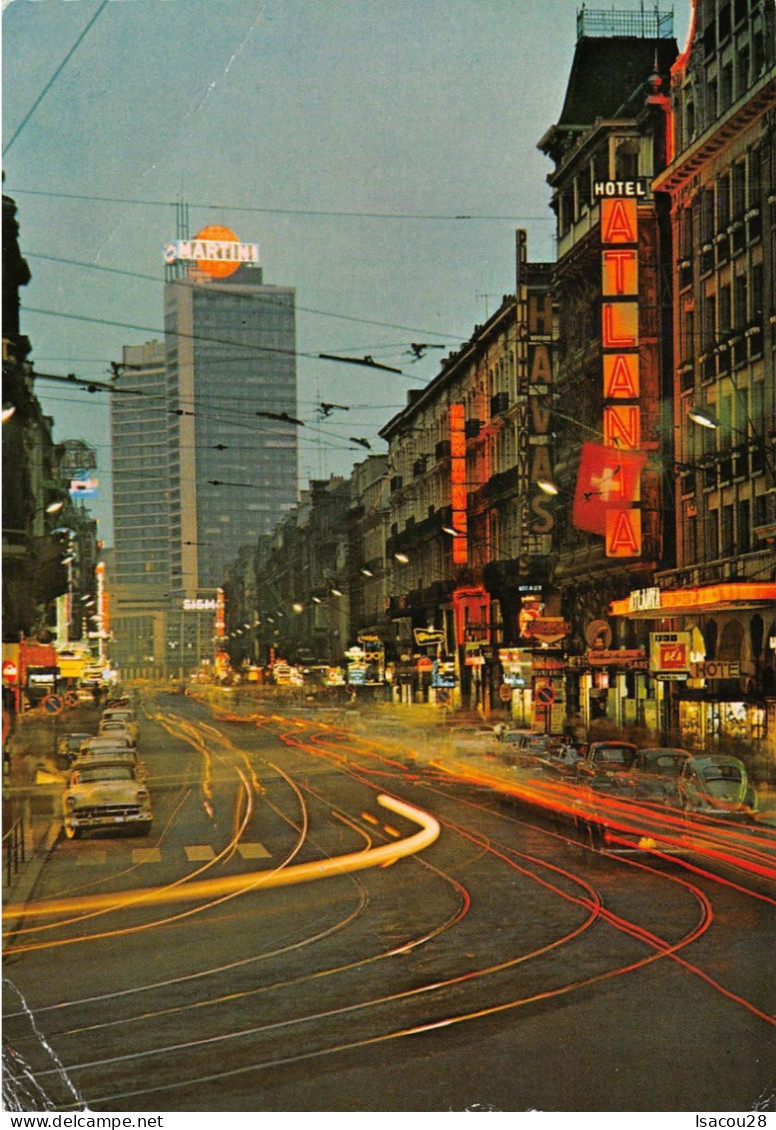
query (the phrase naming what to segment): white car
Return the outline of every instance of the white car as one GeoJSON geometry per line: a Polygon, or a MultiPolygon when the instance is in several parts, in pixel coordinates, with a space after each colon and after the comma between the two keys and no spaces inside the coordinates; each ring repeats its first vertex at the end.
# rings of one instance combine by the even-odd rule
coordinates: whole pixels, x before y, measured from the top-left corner
{"type": "Polygon", "coordinates": [[[84,831],[123,827],[139,835],[148,835],[153,817],[149,792],[133,766],[120,762],[102,762],[71,770],[63,797],[63,820],[65,835],[70,839],[80,838],[84,831]]]}
{"type": "Polygon", "coordinates": [[[70,769],[75,770],[106,763],[118,763],[132,766],[136,771],[139,779],[146,780],[148,773],[147,768],[134,747],[114,745],[115,746],[81,751],[71,765],[70,769]]]}
{"type": "Polygon", "coordinates": [[[131,737],[133,744],[137,741],[138,733],[138,725],[129,712],[111,712],[104,713],[99,723],[98,730],[98,734],[104,734],[126,732],[131,737]],[[119,714],[125,715],[119,718],[119,714]]]}
{"type": "Polygon", "coordinates": [[[93,736],[83,741],[80,746],[79,755],[84,752],[102,750],[109,750],[117,748],[134,748],[134,743],[128,733],[122,732],[93,736]]]}

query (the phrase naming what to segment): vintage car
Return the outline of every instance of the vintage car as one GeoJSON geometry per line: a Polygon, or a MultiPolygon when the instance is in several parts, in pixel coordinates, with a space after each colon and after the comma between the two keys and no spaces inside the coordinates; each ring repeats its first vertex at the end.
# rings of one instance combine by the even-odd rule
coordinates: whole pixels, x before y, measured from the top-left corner
{"type": "Polygon", "coordinates": [[[57,745],[57,764],[60,769],[66,769],[76,757],[83,743],[91,738],[91,734],[78,732],[65,734],[59,738],[57,745]]]}
{"type": "Polygon", "coordinates": [[[135,768],[139,779],[146,779],[148,774],[147,768],[134,747],[128,747],[121,745],[115,745],[80,751],[70,767],[74,770],[109,762],[127,764],[135,768]]]}
{"type": "Polygon", "coordinates": [[[131,711],[116,711],[104,712],[99,723],[98,730],[99,734],[118,732],[124,731],[128,733],[134,744],[138,739],[138,725],[131,711]]]}
{"type": "Polygon", "coordinates": [[[119,747],[130,748],[134,748],[134,744],[129,734],[123,732],[98,735],[89,737],[81,743],[79,754],[86,751],[111,749],[119,747]]]}
{"type": "Polygon", "coordinates": [[[692,756],[690,751],[676,747],[648,747],[637,750],[628,775],[628,782],[634,794],[639,798],[675,803],[678,797],[678,777],[686,760],[692,756]]]}
{"type": "Polygon", "coordinates": [[[84,831],[124,828],[138,835],[148,835],[153,819],[149,791],[131,764],[105,761],[71,770],[63,796],[63,822],[65,834],[70,839],[80,838],[84,831]]]}
{"type": "Polygon", "coordinates": [[[472,754],[483,753],[492,748],[498,736],[494,726],[471,724],[469,725],[462,725],[451,728],[447,737],[455,753],[460,754],[468,753],[472,754]]]}
{"type": "Polygon", "coordinates": [[[636,756],[637,748],[634,743],[615,740],[591,742],[584,755],[575,765],[575,773],[579,779],[596,787],[613,787],[622,784],[622,778],[629,770],[636,756]]]}
{"type": "Polygon", "coordinates": [[[690,756],[683,764],[677,780],[678,793],[681,807],[690,812],[706,815],[745,817],[756,811],[758,802],[756,791],[750,782],[744,763],[736,757],[716,754],[690,756]]]}

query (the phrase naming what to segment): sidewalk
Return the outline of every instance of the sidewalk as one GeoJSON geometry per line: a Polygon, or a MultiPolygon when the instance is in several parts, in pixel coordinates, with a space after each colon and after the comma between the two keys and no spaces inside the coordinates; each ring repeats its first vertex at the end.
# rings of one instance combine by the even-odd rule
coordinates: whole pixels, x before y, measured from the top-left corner
{"type": "MultiPolygon", "coordinates": [[[[38,763],[51,761],[48,757],[35,751],[38,735],[17,732],[7,740],[5,752],[2,800],[3,854],[2,905],[22,905],[30,897],[43,867],[60,835],[59,801],[62,787],[35,784],[38,763]]],[[[14,931],[20,920],[3,918],[4,932],[14,931]]]]}

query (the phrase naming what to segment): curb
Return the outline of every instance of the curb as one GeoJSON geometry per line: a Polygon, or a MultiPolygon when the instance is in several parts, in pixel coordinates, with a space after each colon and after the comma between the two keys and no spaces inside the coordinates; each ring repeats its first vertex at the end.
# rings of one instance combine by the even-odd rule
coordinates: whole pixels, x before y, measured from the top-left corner
{"type": "Polygon", "coordinates": [[[24,905],[29,899],[45,864],[61,836],[62,824],[60,820],[56,819],[48,827],[45,834],[34,850],[32,855],[19,871],[13,883],[3,891],[3,902],[20,909],[13,917],[7,917],[3,909],[3,931],[7,937],[16,931],[24,918],[24,905]]]}

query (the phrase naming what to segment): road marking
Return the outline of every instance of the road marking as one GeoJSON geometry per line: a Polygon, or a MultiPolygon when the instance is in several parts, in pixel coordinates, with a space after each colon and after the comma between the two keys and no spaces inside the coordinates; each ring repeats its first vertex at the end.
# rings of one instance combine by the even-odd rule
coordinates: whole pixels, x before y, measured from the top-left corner
{"type": "Polygon", "coordinates": [[[132,850],[132,861],[139,864],[161,862],[162,856],[160,848],[136,848],[132,850]]]}
{"type": "Polygon", "coordinates": [[[215,854],[214,849],[209,845],[189,845],[184,848],[187,857],[190,862],[205,861],[215,859],[215,854]]]}
{"type": "MultiPolygon", "coordinates": [[[[248,879],[256,878],[250,889],[266,889],[319,880],[385,865],[397,859],[405,858],[423,850],[436,841],[440,834],[440,825],[431,814],[385,794],[379,794],[375,799],[381,806],[419,825],[420,830],[398,841],[359,851],[269,870],[227,875],[179,884],[123,891],[120,897],[121,904],[127,906],[134,904],[149,906],[161,903],[191,900],[214,895],[222,896],[245,892],[248,879]]],[[[3,919],[10,920],[24,912],[25,916],[42,917],[74,910],[115,908],[118,895],[114,892],[43,901],[32,904],[7,904],[3,910],[3,919]]]]}
{"type": "Polygon", "coordinates": [[[79,852],[76,861],[77,866],[101,865],[106,863],[107,859],[107,849],[92,849],[85,853],[79,852]]]}
{"type": "Polygon", "coordinates": [[[237,850],[244,859],[270,858],[272,854],[259,842],[247,842],[245,843],[240,843],[237,850]]]}

